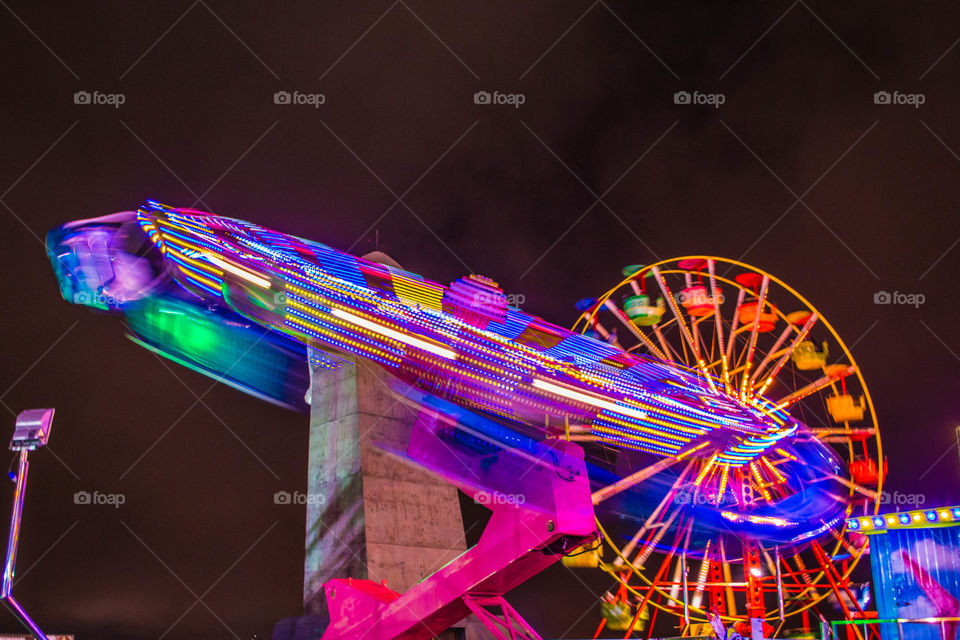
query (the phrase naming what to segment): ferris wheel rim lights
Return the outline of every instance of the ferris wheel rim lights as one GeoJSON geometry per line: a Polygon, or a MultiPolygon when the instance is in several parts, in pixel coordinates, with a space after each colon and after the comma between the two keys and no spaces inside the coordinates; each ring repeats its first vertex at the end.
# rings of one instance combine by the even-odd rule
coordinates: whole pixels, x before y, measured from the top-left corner
{"type": "MultiPolygon", "coordinates": [[[[643,566],[653,549],[670,559],[673,548],[656,537],[643,540],[654,527],[671,524],[678,512],[688,517],[699,537],[694,547],[689,547],[689,531],[684,538],[683,527],[676,529],[674,545],[686,545],[687,553],[699,553],[716,535],[751,538],[797,555],[811,548],[821,572],[808,574],[817,586],[792,585],[810,598],[804,604],[788,603],[790,615],[808,610],[826,597],[829,571],[847,577],[868,546],[865,539],[844,538],[843,523],[864,496],[873,501],[867,513],[878,511],[885,467],[871,475],[853,467],[853,462],[884,458],[870,392],[852,354],[832,325],[802,295],[785,282],[755,266],[735,260],[705,256],[686,256],[661,260],[654,265],[622,269],[624,279],[594,299],[589,308],[577,307],[581,312],[573,327],[580,331],[612,334],[610,322],[619,330],[622,322],[630,332],[622,332],[621,346],[631,353],[649,353],[716,383],[718,389],[768,417],[782,416],[789,421],[766,433],[754,434],[757,439],[794,431],[796,436],[781,443],[740,441],[728,452],[722,446],[710,449],[692,470],[696,481],[683,483],[686,470],[662,478],[663,503],[650,502],[653,514],[631,538],[632,530],[615,532],[623,537],[625,555],[636,553],[641,565],[633,570],[645,585],[678,608],[687,604],[672,597],[678,578],[645,576],[643,566]],[[860,403],[874,426],[864,430],[858,439],[848,424],[838,424],[836,430],[820,429],[806,417],[805,408],[820,409],[803,402],[807,396],[846,396],[849,375],[862,392],[860,403]],[[706,296],[723,301],[718,285],[730,285],[737,294],[735,306],[731,306],[734,296],[726,295],[727,306],[706,308],[670,305],[675,317],[651,318],[646,313],[628,313],[631,299],[647,291],[641,278],[653,275],[658,270],[662,296],[670,302],[671,290],[693,295],[693,303],[707,302],[706,296]],[[799,359],[811,337],[815,321],[822,325],[820,332],[829,332],[839,346],[827,361],[825,349],[814,353],[823,360],[806,367],[817,358],[799,359]],[[717,474],[718,450],[733,459],[748,460],[742,472],[753,489],[751,497],[728,491],[734,471],[726,465],[717,474]],[[756,354],[757,367],[730,355],[736,345],[741,355],[752,347],[755,332],[765,333],[763,354],[756,354]],[[745,515],[769,516],[803,523],[794,530],[767,521],[760,530],[745,515]],[[804,387],[802,394],[783,395],[811,381],[804,372],[824,367],[824,377],[804,387]],[[749,290],[726,272],[740,268],[750,273],[749,290]],[[762,304],[771,311],[758,322],[758,315],[741,313],[750,303],[753,297],[753,312],[762,304]],[[818,513],[813,503],[828,500],[847,507],[818,513]],[[682,508],[667,509],[676,490],[683,491],[682,508]],[[852,562],[830,570],[823,565],[843,557],[852,557],[852,562]],[[831,532],[836,546],[831,550],[821,549],[820,545],[831,532]],[[785,320],[789,325],[775,333],[763,323],[768,320],[771,325],[785,320]],[[731,506],[744,504],[741,498],[762,508],[746,507],[743,513],[731,506]],[[796,369],[800,378],[778,375],[785,366],[787,371],[796,369]],[[767,292],[767,282],[772,289],[769,302],[758,294],[767,292]],[[716,526],[718,519],[734,526],[716,526]],[[875,442],[876,455],[866,449],[875,442]],[[710,353],[704,368],[702,353],[710,353]],[[782,381],[784,390],[771,386],[782,381]],[[765,397],[771,388],[777,393],[765,397]],[[695,331],[691,342],[689,328],[695,331]],[[754,504],[755,493],[762,494],[754,504]],[[804,488],[811,487],[810,497],[804,488]]],[[[823,417],[836,423],[847,422],[840,410],[831,410],[829,401],[823,417]]],[[[643,602],[646,591],[635,591],[623,580],[621,587],[643,602]]],[[[605,535],[609,545],[617,551],[615,540],[605,535]]],[[[767,612],[767,620],[777,617],[776,609],[767,612]]],[[[649,604],[670,613],[654,599],[649,604]]],[[[618,558],[628,567],[632,563],[622,555],[618,558]]],[[[804,577],[808,575],[802,564],[798,566],[804,577]]],[[[652,296],[643,302],[653,305],[652,296]]],[[[696,587],[703,589],[702,577],[696,587]]]]}

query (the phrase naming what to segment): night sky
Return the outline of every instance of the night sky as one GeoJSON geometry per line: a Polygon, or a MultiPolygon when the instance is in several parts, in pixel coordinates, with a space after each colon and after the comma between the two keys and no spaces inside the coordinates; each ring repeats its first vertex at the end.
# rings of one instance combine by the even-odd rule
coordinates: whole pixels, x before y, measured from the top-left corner
{"type": "MultiPolygon", "coordinates": [[[[63,222],[135,208],[147,198],[241,218],[361,254],[380,246],[406,268],[443,283],[474,271],[494,278],[529,311],[566,326],[574,322],[576,299],[601,293],[618,281],[622,265],[698,253],[741,259],[786,280],[816,305],[850,346],[872,391],[888,455],[890,492],[922,495],[926,505],[960,503],[955,429],[960,420],[960,325],[957,321],[960,178],[960,7],[954,3],[857,2],[673,3],[420,2],[324,3],[181,2],[42,3],[2,0],[0,46],[5,88],[0,105],[0,248],[3,284],[1,396],[9,429],[20,409],[56,406],[51,446],[34,456],[15,593],[46,630],[93,638],[266,638],[277,618],[300,613],[304,511],[273,502],[274,491],[305,489],[307,417],[273,407],[160,359],[125,339],[120,321],[63,302],[44,252],[42,236],[63,222]],[[123,494],[123,506],[74,504],[77,491],[123,494]],[[924,295],[922,306],[873,304],[877,291],[924,295]],[[674,104],[677,91],[723,95],[723,105],[674,104]],[[477,91],[522,94],[524,104],[474,104],[477,91]],[[274,103],[277,91],[324,96],[323,105],[274,103]],[[120,93],[123,105],[74,103],[80,90],[106,101],[120,93]],[[900,99],[924,104],[875,104],[878,90],[900,99]]],[[[558,566],[517,590],[510,599],[545,637],[585,637],[599,621],[596,598],[610,583],[598,573],[572,573],[558,566]]],[[[0,495],[3,519],[9,511],[12,483],[0,495]]],[[[0,631],[16,630],[16,621],[4,611],[0,631]]],[[[468,525],[479,509],[467,504],[468,525]]]]}

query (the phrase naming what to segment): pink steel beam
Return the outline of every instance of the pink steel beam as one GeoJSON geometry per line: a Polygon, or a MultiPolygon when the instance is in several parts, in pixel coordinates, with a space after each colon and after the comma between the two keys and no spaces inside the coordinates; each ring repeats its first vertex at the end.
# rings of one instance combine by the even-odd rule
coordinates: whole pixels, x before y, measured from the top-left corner
{"type": "Polygon", "coordinates": [[[560,440],[547,442],[531,457],[519,457],[504,451],[499,454],[481,453],[448,444],[442,437],[443,424],[423,413],[412,433],[407,455],[412,462],[435,473],[477,498],[483,494],[523,496],[523,500],[480,500],[494,512],[478,543],[401,595],[368,580],[334,579],[324,585],[331,621],[321,640],[388,640],[393,639],[428,640],[470,614],[479,597],[501,601],[504,594],[557,561],[567,552],[595,538],[596,528],[588,478],[580,446],[560,440]]]}
{"type": "Polygon", "coordinates": [[[541,636],[517,613],[501,595],[485,596],[472,594],[464,597],[464,602],[477,617],[493,634],[496,640],[542,640],[541,636]],[[499,617],[489,609],[499,607],[502,613],[499,617]]]}

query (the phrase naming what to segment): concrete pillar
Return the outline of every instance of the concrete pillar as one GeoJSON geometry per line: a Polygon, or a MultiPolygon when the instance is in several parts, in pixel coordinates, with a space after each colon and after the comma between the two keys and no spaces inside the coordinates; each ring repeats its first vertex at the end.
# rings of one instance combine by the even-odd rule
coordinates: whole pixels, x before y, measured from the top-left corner
{"type": "Polygon", "coordinates": [[[395,591],[402,592],[467,549],[457,490],[431,474],[386,454],[381,446],[404,452],[416,412],[389,393],[390,375],[376,365],[360,360],[349,360],[338,368],[329,368],[311,356],[312,384],[308,471],[304,581],[304,606],[306,614],[326,614],[326,605],[321,585],[331,578],[351,577],[382,581],[395,591]]]}

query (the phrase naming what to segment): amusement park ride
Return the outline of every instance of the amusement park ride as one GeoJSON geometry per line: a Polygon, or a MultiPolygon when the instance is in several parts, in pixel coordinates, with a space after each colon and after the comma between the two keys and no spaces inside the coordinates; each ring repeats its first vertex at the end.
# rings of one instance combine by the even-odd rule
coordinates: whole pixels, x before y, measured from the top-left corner
{"type": "Polygon", "coordinates": [[[509,306],[496,282],[473,274],[444,287],[391,265],[380,264],[250,223],[150,202],[138,210],[66,224],[48,234],[47,247],[65,299],[125,316],[133,341],[272,403],[302,408],[307,347],[322,350],[334,368],[345,354],[378,364],[400,381],[396,389],[421,410],[406,450],[395,452],[473,495],[485,492],[526,496],[523,504],[491,503],[493,515],[479,543],[401,595],[380,583],[343,577],[324,586],[331,619],[323,638],[431,638],[472,612],[499,638],[539,638],[502,595],[554,562],[605,571],[614,585],[600,604],[603,616],[595,634],[650,635],[658,614],[677,616],[686,635],[716,616],[745,635],[773,637],[791,616],[802,630],[819,625],[826,600],[837,602],[848,620],[864,616],[851,577],[867,546],[867,537],[845,526],[847,518],[877,514],[886,466],[870,394],[850,351],[827,320],[788,284],[752,266],[716,257],[694,256],[627,267],[612,289],[577,304],[582,314],[571,332],[509,306]]]}

